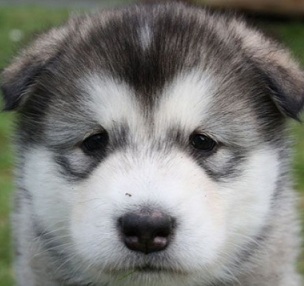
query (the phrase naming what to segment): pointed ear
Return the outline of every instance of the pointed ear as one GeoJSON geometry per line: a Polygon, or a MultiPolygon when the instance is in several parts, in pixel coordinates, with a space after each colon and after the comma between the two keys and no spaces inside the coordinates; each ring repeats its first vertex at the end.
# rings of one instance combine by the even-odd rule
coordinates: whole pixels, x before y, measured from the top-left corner
{"type": "Polygon", "coordinates": [[[304,106],[304,73],[296,62],[292,58],[288,51],[276,42],[269,39],[260,33],[248,28],[244,24],[240,25],[232,22],[232,25],[236,31],[242,46],[249,59],[261,72],[262,77],[268,86],[271,98],[283,114],[294,119],[299,120],[299,116],[304,106]]]}
{"type": "Polygon", "coordinates": [[[67,29],[63,28],[53,29],[38,38],[31,46],[20,53],[6,69],[5,68],[1,75],[1,88],[4,100],[4,110],[7,111],[14,110],[24,103],[29,95],[34,91],[40,75],[47,65],[54,60],[60,51],[60,48],[64,40],[67,36],[67,29]]]}

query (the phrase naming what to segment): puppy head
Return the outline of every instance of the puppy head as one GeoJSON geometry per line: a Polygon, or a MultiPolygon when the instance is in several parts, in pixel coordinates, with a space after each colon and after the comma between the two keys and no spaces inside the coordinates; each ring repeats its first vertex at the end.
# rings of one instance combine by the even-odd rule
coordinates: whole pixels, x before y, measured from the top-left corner
{"type": "Polygon", "coordinates": [[[101,13],[72,20],[62,28],[56,29],[41,37],[3,72],[3,91],[6,110],[19,110],[19,147],[23,159],[21,184],[31,195],[31,208],[37,236],[56,263],[68,265],[65,275],[71,282],[76,275],[83,282],[114,283],[118,285],[185,285],[231,279],[241,263],[251,258],[247,251],[265,232],[272,214],[272,203],[278,191],[278,178],[284,171],[286,141],[284,128],[286,117],[297,118],[304,105],[303,74],[285,50],[241,22],[180,5],[156,5],[101,13]]]}

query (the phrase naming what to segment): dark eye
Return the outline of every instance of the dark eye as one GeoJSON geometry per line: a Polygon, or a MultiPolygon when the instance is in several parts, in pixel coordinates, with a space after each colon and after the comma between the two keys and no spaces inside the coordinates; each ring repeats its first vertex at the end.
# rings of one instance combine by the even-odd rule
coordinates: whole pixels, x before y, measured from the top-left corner
{"type": "Polygon", "coordinates": [[[216,143],[214,140],[207,136],[202,134],[195,133],[190,136],[190,144],[195,148],[204,151],[209,152],[213,150],[217,144],[216,143]]]}
{"type": "Polygon", "coordinates": [[[104,133],[99,133],[91,136],[85,139],[82,143],[82,149],[86,152],[92,153],[103,149],[107,146],[109,139],[108,133],[106,132],[102,132],[104,133]]]}

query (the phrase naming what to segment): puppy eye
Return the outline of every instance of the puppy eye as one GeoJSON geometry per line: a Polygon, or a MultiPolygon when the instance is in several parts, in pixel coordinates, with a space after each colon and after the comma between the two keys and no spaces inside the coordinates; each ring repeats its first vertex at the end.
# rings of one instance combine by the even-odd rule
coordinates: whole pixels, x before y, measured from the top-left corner
{"type": "Polygon", "coordinates": [[[94,152],[104,149],[107,145],[109,140],[109,137],[107,132],[103,132],[101,133],[95,134],[87,138],[82,142],[82,146],[81,146],[84,151],[87,152],[91,153],[94,152]]]}
{"type": "Polygon", "coordinates": [[[192,146],[197,149],[208,152],[212,151],[216,146],[217,144],[214,140],[207,136],[202,134],[195,133],[191,135],[189,139],[192,146]]]}

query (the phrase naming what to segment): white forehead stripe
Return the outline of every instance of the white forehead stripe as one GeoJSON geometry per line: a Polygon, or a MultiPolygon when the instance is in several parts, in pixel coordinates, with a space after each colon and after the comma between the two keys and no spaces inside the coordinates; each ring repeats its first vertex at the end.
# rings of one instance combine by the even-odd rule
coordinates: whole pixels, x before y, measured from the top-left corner
{"type": "MultiPolygon", "coordinates": [[[[190,131],[201,126],[208,115],[208,111],[214,94],[214,86],[212,76],[193,71],[191,73],[178,75],[173,81],[167,83],[162,93],[158,97],[157,101],[152,111],[152,122],[155,127],[156,132],[162,132],[166,133],[168,128],[177,127],[181,127],[190,131]]],[[[93,113],[94,119],[106,128],[110,128],[115,124],[121,124],[126,123],[136,133],[139,129],[143,132],[145,121],[142,107],[132,88],[125,83],[116,81],[110,78],[102,78],[97,75],[91,75],[84,78],[85,89],[90,98],[85,103],[93,113]]]]}
{"type": "Polygon", "coordinates": [[[163,94],[160,99],[155,115],[155,124],[160,128],[163,126],[181,126],[187,129],[194,129],[200,126],[204,120],[208,115],[208,111],[215,91],[212,76],[198,71],[192,71],[191,73],[179,75],[165,88],[163,94]]]}
{"type": "Polygon", "coordinates": [[[116,81],[110,78],[101,78],[100,76],[92,74],[86,77],[82,82],[85,86],[84,87],[90,98],[83,104],[87,105],[92,112],[92,116],[105,128],[110,128],[115,124],[127,123],[131,127],[137,128],[139,123],[143,121],[142,114],[139,104],[135,97],[134,93],[131,88],[125,83],[116,81]]]}
{"type": "Polygon", "coordinates": [[[152,40],[152,33],[151,29],[148,25],[148,24],[143,25],[145,26],[140,27],[139,32],[139,36],[141,44],[144,50],[148,49],[151,44],[152,40]]]}

